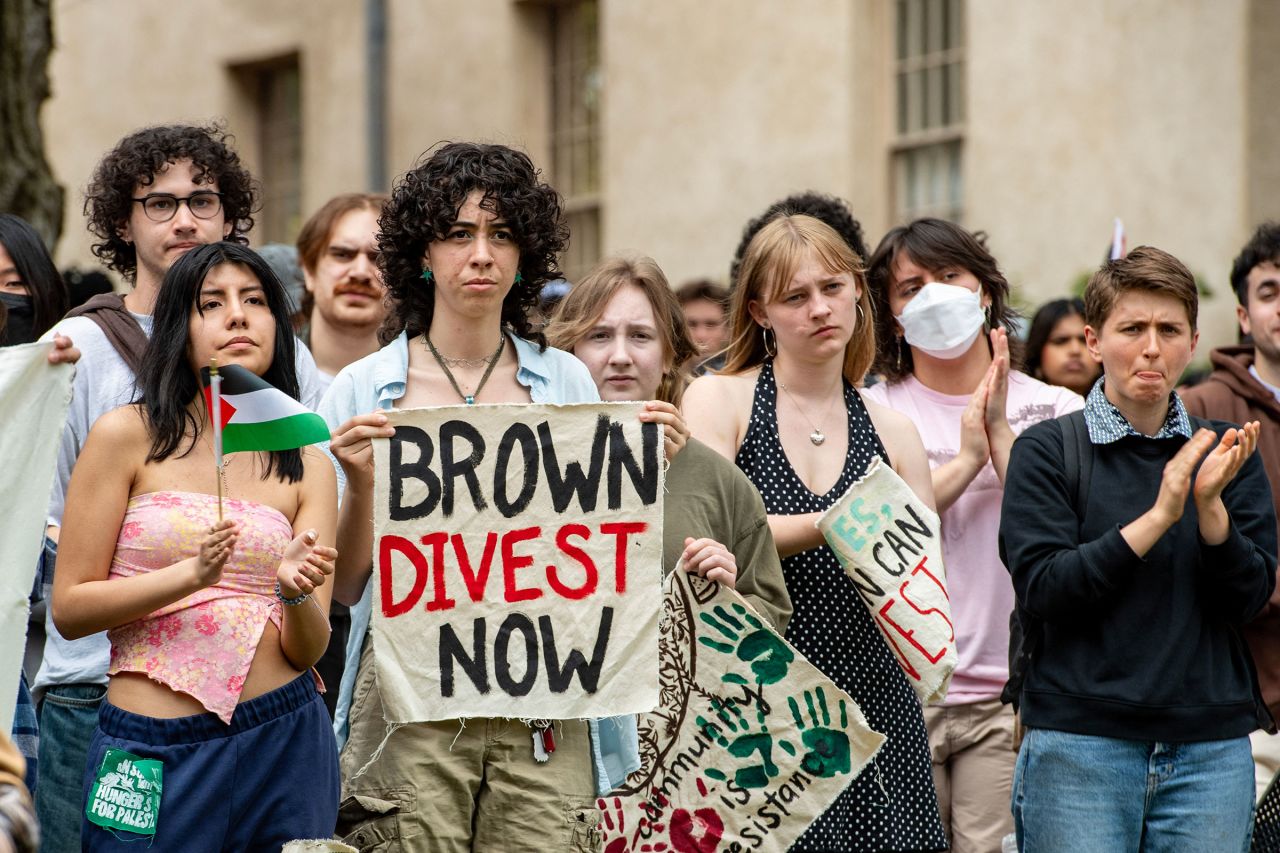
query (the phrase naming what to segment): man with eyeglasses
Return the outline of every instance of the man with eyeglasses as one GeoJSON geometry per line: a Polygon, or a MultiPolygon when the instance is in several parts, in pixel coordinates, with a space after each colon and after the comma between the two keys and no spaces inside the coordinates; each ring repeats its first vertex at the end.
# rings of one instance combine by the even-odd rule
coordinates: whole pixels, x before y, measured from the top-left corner
{"type": "MultiPolygon", "coordinates": [[[[254,222],[255,192],[252,178],[230,145],[226,130],[218,126],[169,125],[144,128],[126,137],[100,161],[86,191],[85,209],[96,256],[134,285],[127,295],[103,294],[74,310],[44,336],[47,340],[57,332],[71,337],[82,352],[73,385],[73,396],[59,451],[58,466],[49,513],[49,538],[56,544],[67,482],[85,439],[98,416],[135,399],[135,376],[151,330],[151,314],[166,272],[179,257],[196,246],[225,239],[243,243],[254,222]]],[[[43,835],[42,850],[52,853],[79,851],[87,750],[106,691],[110,649],[105,633],[73,641],[63,639],[47,616],[44,657],[33,688],[40,705],[39,783],[36,792],[37,812],[43,835]]],[[[297,367],[303,403],[314,409],[322,393],[314,361],[307,349],[299,346],[297,367]]]]}

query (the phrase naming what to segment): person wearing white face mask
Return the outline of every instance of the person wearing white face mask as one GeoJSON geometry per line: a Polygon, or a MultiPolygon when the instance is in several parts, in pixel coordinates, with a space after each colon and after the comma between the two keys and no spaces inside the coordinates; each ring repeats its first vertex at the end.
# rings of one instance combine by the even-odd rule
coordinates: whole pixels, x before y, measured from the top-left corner
{"type": "Polygon", "coordinates": [[[1008,677],[1009,621],[1014,602],[1012,584],[996,550],[1001,500],[1010,450],[1016,435],[1032,424],[1082,408],[1083,399],[1066,389],[1046,385],[1011,367],[1016,361],[1006,331],[1015,315],[1008,303],[1009,285],[981,240],[951,222],[923,218],[887,233],[869,262],[868,279],[876,309],[877,371],[888,380],[867,390],[868,398],[905,414],[917,425],[929,456],[934,490],[942,522],[943,548],[959,661],[946,699],[925,710],[939,804],[953,851],[999,851],[1002,837],[1013,831],[1010,798],[1015,755],[1013,711],[1001,704],[1000,695],[1008,677]]]}

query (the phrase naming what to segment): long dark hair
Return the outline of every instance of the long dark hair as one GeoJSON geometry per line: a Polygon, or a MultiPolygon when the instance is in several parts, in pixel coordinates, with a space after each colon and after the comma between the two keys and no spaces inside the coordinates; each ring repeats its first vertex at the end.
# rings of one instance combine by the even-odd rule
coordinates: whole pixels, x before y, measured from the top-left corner
{"type": "Polygon", "coordinates": [[[69,300],[67,287],[42,240],[32,226],[24,220],[12,214],[1,214],[0,219],[0,241],[12,260],[19,276],[27,286],[32,301],[34,338],[38,338],[59,321],[67,311],[69,300]]]}
{"type": "MultiPolygon", "coordinates": [[[[959,266],[974,275],[980,282],[981,290],[990,300],[986,330],[1003,327],[1012,332],[1019,315],[1010,302],[1010,285],[985,244],[986,236],[983,232],[970,233],[953,222],[934,218],[921,218],[907,225],[894,228],[882,238],[868,265],[867,276],[875,305],[876,325],[876,358],[874,369],[892,383],[900,381],[915,372],[911,347],[898,334],[896,321],[889,306],[893,261],[902,252],[916,264],[928,270],[936,271],[959,266]]],[[[1008,341],[1012,368],[1021,369],[1023,346],[1011,333],[1008,341]]]]}
{"type": "MultiPolygon", "coordinates": [[[[189,360],[190,339],[189,326],[192,311],[200,312],[199,294],[206,277],[217,265],[232,264],[244,267],[260,281],[275,324],[274,359],[262,378],[294,399],[299,398],[299,384],[296,372],[296,349],[285,290],[271,268],[256,252],[237,243],[225,241],[196,247],[177,260],[166,273],[155,304],[152,333],[137,379],[141,406],[152,441],[147,461],[163,461],[176,453],[183,457],[193,449],[199,434],[199,421],[189,408],[193,399],[202,393],[201,383],[189,360]],[[189,447],[179,452],[185,437],[190,439],[189,447]]],[[[300,449],[270,452],[263,479],[273,474],[283,481],[293,483],[302,479],[303,469],[300,449]]]]}
{"type": "Polygon", "coordinates": [[[545,338],[528,319],[544,283],[560,275],[556,259],[569,240],[558,193],[541,179],[528,155],[502,145],[456,142],[444,144],[397,182],[379,220],[380,262],[391,308],[379,336],[387,344],[403,330],[412,338],[429,330],[434,310],[434,284],[422,280],[423,258],[429,242],[443,238],[472,190],[483,192],[481,207],[505,219],[520,250],[519,269],[521,280],[507,295],[502,306],[502,322],[519,336],[545,348],[545,338]]]}
{"type": "Polygon", "coordinates": [[[1025,359],[1025,372],[1035,378],[1043,380],[1041,373],[1041,354],[1059,321],[1068,316],[1079,316],[1083,319],[1085,312],[1083,300],[1077,297],[1051,300],[1040,307],[1034,315],[1027,337],[1025,359]]]}

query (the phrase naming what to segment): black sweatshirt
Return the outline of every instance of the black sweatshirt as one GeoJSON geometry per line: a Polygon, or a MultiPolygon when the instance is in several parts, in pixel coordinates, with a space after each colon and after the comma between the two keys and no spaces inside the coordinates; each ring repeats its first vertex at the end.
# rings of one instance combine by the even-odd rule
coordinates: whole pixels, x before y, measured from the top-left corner
{"type": "MultiPolygon", "coordinates": [[[[1259,726],[1259,702],[1250,659],[1238,629],[1263,607],[1275,586],[1277,535],[1271,491],[1258,454],[1252,455],[1222,494],[1231,521],[1227,541],[1214,547],[1200,541],[1195,501],[1189,497],[1182,518],[1161,537],[1143,559],[1136,555],[1118,531],[1154,506],[1165,465],[1187,441],[1183,438],[1152,439],[1129,436],[1109,444],[1093,445],[1088,504],[1081,524],[1073,487],[1066,478],[1061,424],[1051,419],[1027,429],[1013,445],[1004,488],[999,548],[1021,607],[1039,621],[1039,642],[1023,684],[1020,709],[1026,726],[1133,740],[1180,742],[1222,739],[1246,735],[1259,726]]],[[[1214,420],[1213,426],[1220,436],[1230,425],[1214,420]]]]}

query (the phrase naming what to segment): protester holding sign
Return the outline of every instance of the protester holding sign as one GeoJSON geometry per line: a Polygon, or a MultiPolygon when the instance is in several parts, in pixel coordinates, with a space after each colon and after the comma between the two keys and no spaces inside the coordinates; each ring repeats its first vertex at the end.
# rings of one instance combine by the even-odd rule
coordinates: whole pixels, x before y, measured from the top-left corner
{"type": "MultiPolygon", "coordinates": [[[[382,350],[343,369],[319,409],[334,430],[331,447],[344,488],[339,527],[340,557],[335,587],[339,599],[352,605],[351,639],[335,726],[345,745],[341,758],[344,786],[339,833],[359,849],[398,850],[540,849],[586,850],[598,847],[596,791],[609,788],[638,766],[634,717],[555,724],[555,753],[543,764],[534,759],[534,729],[519,720],[477,718],[405,725],[389,731],[375,676],[378,649],[367,640],[371,609],[374,488],[372,439],[394,435],[379,410],[478,403],[573,403],[599,400],[596,388],[584,366],[570,355],[547,347],[528,319],[542,285],[558,275],[556,261],[567,237],[557,193],[541,180],[528,156],[500,145],[450,143],[439,148],[398,182],[380,220],[381,267],[392,305],[382,350]]],[[[642,416],[655,421],[670,417],[657,412],[642,416]]]]}
{"type": "Polygon", "coordinates": [[[1240,628],[1261,611],[1275,587],[1276,525],[1270,490],[1256,447],[1259,427],[1191,418],[1174,389],[1196,346],[1197,288],[1191,272],[1173,256],[1152,247],[1140,247],[1098,269],[1084,293],[1089,353],[1103,364],[1103,377],[1090,393],[1082,412],[1032,426],[1013,445],[1004,495],[999,544],[1021,607],[1033,619],[1026,632],[1031,655],[1021,693],[1021,714],[1028,729],[1017,759],[1012,804],[1020,849],[1032,853],[1087,850],[1245,851],[1249,845],[1255,788],[1249,734],[1262,724],[1274,732],[1240,628]]]}
{"type": "Polygon", "coordinates": [[[935,219],[921,219],[888,232],[868,263],[868,279],[876,308],[877,371],[887,380],[868,389],[866,396],[907,416],[919,429],[931,462],[934,493],[941,515],[942,549],[959,661],[946,697],[924,710],[943,825],[956,853],[986,853],[999,850],[1002,837],[1013,831],[1009,802],[1015,755],[1013,710],[999,701],[1007,677],[1013,591],[996,549],[1002,492],[1010,450],[1015,436],[1032,424],[1079,409],[1084,401],[1066,389],[1050,386],[1013,369],[1007,331],[1016,315],[1009,303],[1009,284],[981,240],[953,223],[935,219]]]}
{"type": "Polygon", "coordinates": [[[795,610],[786,637],[804,656],[856,700],[873,729],[889,737],[876,761],[797,842],[796,850],[941,850],[947,847],[938,816],[923,720],[916,695],[851,581],[815,525],[822,512],[838,500],[877,456],[887,461],[930,508],[933,500],[927,461],[914,425],[904,416],[864,399],[857,387],[874,356],[873,312],[858,257],[831,227],[807,215],[783,215],[772,220],[753,237],[744,256],[731,308],[732,334],[724,373],[695,379],[684,396],[685,413],[694,435],[739,465],[762,494],[795,610]]]}
{"type": "Polygon", "coordinates": [[[338,787],[336,749],[311,668],[328,643],[327,607],[335,554],[336,492],[332,467],[317,449],[243,453],[230,457],[219,483],[214,432],[201,388],[200,370],[212,360],[243,367],[294,399],[299,391],[285,292],[265,262],[244,246],[223,242],[194,248],[171,267],[156,298],[152,336],[139,375],[141,402],[101,416],[91,431],[69,485],[53,602],[54,619],[64,637],[77,638],[107,629],[112,648],[109,689],[87,757],[82,842],[85,850],[118,850],[147,837],[160,848],[189,850],[262,849],[296,838],[328,835],[336,818],[338,787]]]}
{"type": "MultiPolygon", "coordinates": [[[[663,272],[651,258],[607,258],[588,273],[562,300],[545,333],[552,345],[573,352],[590,370],[603,400],[651,400],[650,407],[679,417],[678,406],[688,381],[687,368],[695,352],[677,301],[663,272]]],[[[762,501],[754,487],[736,467],[696,439],[689,439],[673,458],[667,472],[663,527],[663,571],[679,567],[734,588],[779,631],[784,630],[792,609],[762,501]]]]}

